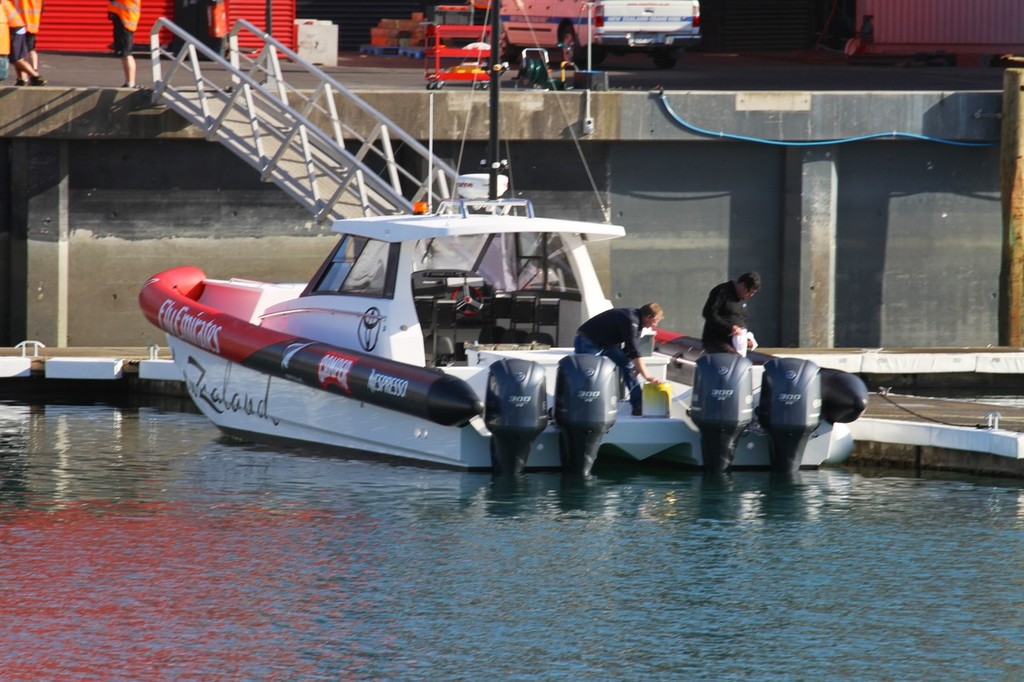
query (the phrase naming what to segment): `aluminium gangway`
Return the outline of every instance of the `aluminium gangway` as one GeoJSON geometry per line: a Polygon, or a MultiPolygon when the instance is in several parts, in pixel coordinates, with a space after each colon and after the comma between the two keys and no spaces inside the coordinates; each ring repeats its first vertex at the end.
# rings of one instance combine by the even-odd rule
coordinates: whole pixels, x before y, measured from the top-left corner
{"type": "Polygon", "coordinates": [[[244,19],[238,20],[227,35],[226,58],[164,17],[153,25],[150,41],[154,104],[164,104],[204,131],[208,140],[217,141],[259,171],[262,181],[274,182],[320,221],[413,212],[413,203],[450,198],[457,173],[416,140],[344,86],[244,19]],[[301,91],[285,82],[281,58],[313,77],[314,87],[301,91]],[[172,50],[160,44],[161,30],[172,34],[178,47],[172,50]],[[252,53],[239,50],[240,33],[247,45],[257,41],[262,46],[252,53]],[[339,116],[338,101],[345,102],[344,110],[355,112],[347,122],[339,116]]]}

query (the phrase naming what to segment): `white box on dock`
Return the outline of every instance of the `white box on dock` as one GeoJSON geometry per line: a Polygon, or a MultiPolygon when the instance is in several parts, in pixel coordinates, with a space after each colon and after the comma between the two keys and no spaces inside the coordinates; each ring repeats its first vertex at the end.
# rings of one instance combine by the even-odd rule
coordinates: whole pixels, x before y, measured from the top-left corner
{"type": "Polygon", "coordinates": [[[0,377],[10,378],[11,377],[26,377],[31,375],[32,358],[28,357],[2,357],[0,360],[0,377]]]}
{"type": "Polygon", "coordinates": [[[332,21],[309,19],[295,19],[297,38],[297,53],[303,59],[313,64],[336,67],[338,63],[338,28],[332,21]]]}
{"type": "Polygon", "coordinates": [[[182,372],[178,369],[173,360],[163,359],[150,359],[140,361],[139,366],[139,379],[149,380],[183,381],[182,372]]]}
{"type": "Polygon", "coordinates": [[[120,359],[108,358],[47,358],[45,365],[45,378],[50,379],[87,379],[112,380],[121,378],[124,360],[120,359]]]}

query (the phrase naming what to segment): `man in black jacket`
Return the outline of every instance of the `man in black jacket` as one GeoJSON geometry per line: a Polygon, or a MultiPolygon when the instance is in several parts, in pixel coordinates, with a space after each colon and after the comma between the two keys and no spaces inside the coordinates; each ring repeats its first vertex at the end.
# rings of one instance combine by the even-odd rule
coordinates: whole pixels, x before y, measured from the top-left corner
{"type": "Polygon", "coordinates": [[[733,343],[733,337],[746,333],[747,323],[747,301],[760,289],[761,281],[758,272],[746,272],[733,281],[725,282],[714,287],[710,292],[702,311],[705,322],[702,338],[705,353],[722,352],[737,353],[733,343]]]}
{"type": "Polygon", "coordinates": [[[633,415],[641,415],[642,395],[637,375],[641,376],[650,383],[663,383],[648,372],[638,349],[640,331],[644,328],[654,327],[663,320],[663,311],[659,304],[651,302],[639,308],[618,308],[605,311],[591,318],[579,327],[574,342],[574,352],[584,354],[603,355],[613,360],[620,370],[620,374],[628,391],[633,415]]]}

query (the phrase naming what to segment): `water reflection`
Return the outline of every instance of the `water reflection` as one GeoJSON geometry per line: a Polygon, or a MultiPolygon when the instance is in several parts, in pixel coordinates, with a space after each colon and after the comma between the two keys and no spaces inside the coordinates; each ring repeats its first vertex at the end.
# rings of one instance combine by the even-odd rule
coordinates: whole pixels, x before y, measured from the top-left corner
{"type": "Polygon", "coordinates": [[[953,679],[1016,679],[1024,669],[1020,645],[1024,583],[1012,575],[1024,560],[1024,502],[1020,482],[941,475],[914,477],[895,472],[803,471],[788,477],[753,471],[721,475],[605,468],[584,481],[545,473],[510,479],[314,456],[225,440],[200,416],[144,407],[36,406],[0,405],[0,571],[5,577],[0,605],[0,668],[9,679],[574,679],[585,673],[601,679],[801,679],[817,669],[845,679],[915,679],[932,668],[953,679]]]}
{"type": "Polygon", "coordinates": [[[81,499],[160,499],[176,453],[193,451],[217,435],[213,430],[204,429],[176,434],[170,426],[179,416],[150,408],[121,409],[104,406],[58,405],[28,405],[0,402],[0,503],[41,504],[51,505],[81,499]]]}

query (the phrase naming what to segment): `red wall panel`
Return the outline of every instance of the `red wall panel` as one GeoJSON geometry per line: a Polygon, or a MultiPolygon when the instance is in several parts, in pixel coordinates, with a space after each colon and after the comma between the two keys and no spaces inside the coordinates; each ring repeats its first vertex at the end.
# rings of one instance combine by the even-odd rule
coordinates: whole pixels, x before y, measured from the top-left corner
{"type": "MultiPolygon", "coordinates": [[[[296,17],[296,7],[295,0],[272,0],[272,7],[273,13],[271,29],[271,35],[290,49],[296,49],[296,33],[294,21],[296,17]]],[[[266,30],[266,0],[228,0],[228,11],[229,27],[233,26],[236,20],[243,18],[259,29],[266,30]]],[[[249,33],[241,33],[240,38],[240,48],[258,49],[262,47],[262,42],[251,38],[249,33]]]]}
{"type": "MultiPolygon", "coordinates": [[[[106,0],[46,0],[37,41],[37,49],[41,51],[107,52],[112,41],[112,28],[106,12],[106,0]]],[[[148,49],[150,29],[159,17],[174,19],[175,0],[143,0],[140,24],[135,36],[136,50],[143,51],[148,49]]],[[[272,36],[294,50],[296,46],[295,13],[295,0],[272,0],[272,36]]],[[[239,18],[245,18],[259,29],[265,29],[267,0],[228,0],[229,27],[239,18]]],[[[263,44],[255,40],[242,40],[242,47],[259,48],[263,44]]],[[[170,35],[166,33],[161,42],[170,43],[170,35]]]]}
{"type": "MultiPolygon", "coordinates": [[[[107,2],[100,0],[45,0],[37,42],[37,49],[41,51],[106,52],[113,41],[112,26],[107,14],[107,2]]],[[[135,35],[136,48],[145,50],[149,43],[149,33],[156,20],[163,16],[173,17],[174,0],[143,0],[140,23],[135,35]]]]}

